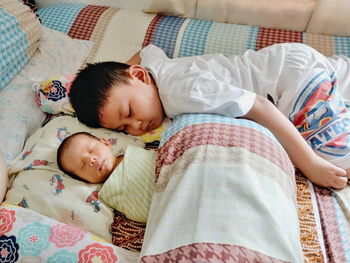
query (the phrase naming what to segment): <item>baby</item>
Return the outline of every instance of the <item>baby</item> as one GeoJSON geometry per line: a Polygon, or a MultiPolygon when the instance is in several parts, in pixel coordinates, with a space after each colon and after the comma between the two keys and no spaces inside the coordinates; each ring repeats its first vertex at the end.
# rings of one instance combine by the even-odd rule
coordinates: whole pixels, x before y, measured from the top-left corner
{"type": "Polygon", "coordinates": [[[80,132],[67,137],[60,145],[57,152],[57,162],[60,169],[72,177],[79,180],[90,183],[104,183],[98,194],[108,205],[121,212],[128,218],[135,221],[146,223],[151,202],[155,187],[154,177],[155,165],[155,151],[149,150],[134,146],[128,146],[124,156],[115,156],[112,151],[108,140],[102,138],[98,138],[89,133],[84,132],[80,132]]]}

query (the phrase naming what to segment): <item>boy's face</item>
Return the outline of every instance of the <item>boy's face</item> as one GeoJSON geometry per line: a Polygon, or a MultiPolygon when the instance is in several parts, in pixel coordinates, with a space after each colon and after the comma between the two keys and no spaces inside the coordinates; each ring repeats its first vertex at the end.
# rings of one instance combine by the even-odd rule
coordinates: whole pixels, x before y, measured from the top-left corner
{"type": "Polygon", "coordinates": [[[115,165],[116,158],[113,154],[110,148],[107,140],[103,139],[98,140],[85,135],[77,135],[70,143],[65,150],[61,161],[63,168],[81,178],[91,183],[101,183],[105,181],[109,176],[113,170],[115,165]]]}
{"type": "Polygon", "coordinates": [[[130,82],[127,84],[121,84],[111,88],[106,102],[100,111],[101,126],[110,129],[124,131],[132,135],[141,135],[159,127],[162,123],[164,116],[164,111],[159,96],[158,91],[150,76],[146,70],[140,66],[136,65],[130,66],[130,82]]]}

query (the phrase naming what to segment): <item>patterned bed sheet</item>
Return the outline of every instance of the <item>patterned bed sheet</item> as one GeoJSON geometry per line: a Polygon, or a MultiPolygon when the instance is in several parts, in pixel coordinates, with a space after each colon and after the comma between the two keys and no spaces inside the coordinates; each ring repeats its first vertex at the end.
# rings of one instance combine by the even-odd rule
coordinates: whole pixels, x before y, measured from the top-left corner
{"type": "Polygon", "coordinates": [[[104,262],[108,263],[121,262],[132,263],[137,262],[138,253],[133,252],[113,245],[96,236],[88,232],[54,220],[39,214],[31,210],[20,207],[3,204],[0,208],[0,262],[63,262],[67,263],[86,262],[104,262]]]}
{"type": "MultiPolygon", "coordinates": [[[[143,46],[152,43],[164,49],[169,57],[179,57],[197,55],[209,53],[241,54],[248,49],[257,50],[274,43],[293,42],[306,43],[326,55],[341,54],[350,56],[350,38],[344,37],[320,35],[309,33],[265,28],[261,27],[230,24],[143,13],[130,10],[80,4],[61,4],[44,8],[38,11],[44,26],[63,32],[74,38],[90,40],[95,42],[93,49],[89,57],[88,62],[111,60],[125,61],[143,46]]],[[[348,203],[350,198],[349,192],[341,193],[315,187],[306,180],[300,173],[296,174],[298,216],[301,229],[300,238],[305,262],[350,262],[350,220],[348,203]]],[[[130,248],[130,237],[137,235],[140,239],[133,243],[133,250],[140,250],[142,242],[140,235],[144,230],[144,226],[137,226],[133,228],[134,233],[127,233],[128,226],[131,222],[124,218],[118,217],[118,227],[123,230],[126,234],[118,234],[118,246],[130,248]]]]}

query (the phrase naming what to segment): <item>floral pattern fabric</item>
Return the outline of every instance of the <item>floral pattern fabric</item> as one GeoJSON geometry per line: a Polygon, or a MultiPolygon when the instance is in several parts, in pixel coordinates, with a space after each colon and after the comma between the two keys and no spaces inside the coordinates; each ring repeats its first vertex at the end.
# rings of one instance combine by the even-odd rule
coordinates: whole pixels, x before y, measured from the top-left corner
{"type": "Polygon", "coordinates": [[[108,263],[121,262],[132,263],[137,261],[138,254],[115,246],[88,232],[59,222],[22,207],[10,206],[3,203],[0,209],[0,262],[15,262],[19,261],[26,262],[39,262],[37,261],[54,263],[65,262],[104,262],[108,263]]]}

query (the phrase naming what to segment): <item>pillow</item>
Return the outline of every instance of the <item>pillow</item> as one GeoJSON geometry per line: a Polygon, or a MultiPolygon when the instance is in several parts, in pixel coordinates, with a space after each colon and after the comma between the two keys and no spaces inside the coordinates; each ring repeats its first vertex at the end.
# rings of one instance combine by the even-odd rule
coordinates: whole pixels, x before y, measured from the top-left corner
{"type": "Polygon", "coordinates": [[[33,86],[36,98],[40,108],[42,111],[51,114],[55,114],[64,113],[75,116],[74,109],[70,103],[68,95],[73,81],[75,77],[74,75],[69,75],[63,76],[53,76],[48,79],[41,82],[37,83],[33,86]]]}
{"type": "Polygon", "coordinates": [[[325,0],[319,0],[309,23],[307,30],[307,32],[322,34],[335,35],[350,36],[350,30],[348,21],[348,17],[350,8],[350,2],[346,0],[335,0],[331,1],[325,0]]]}
{"type": "Polygon", "coordinates": [[[42,26],[42,36],[39,48],[30,61],[3,90],[0,91],[0,151],[3,155],[7,164],[8,164],[21,152],[25,139],[41,127],[46,115],[41,111],[36,102],[32,92],[32,85],[37,82],[44,80],[55,74],[66,75],[71,74],[75,74],[82,65],[91,50],[92,42],[84,40],[74,40],[62,33],[42,26]]]}
{"type": "Polygon", "coordinates": [[[118,156],[123,153],[127,145],[136,145],[140,147],[145,146],[142,142],[119,133],[104,129],[96,129],[88,128],[76,119],[70,116],[62,116],[54,119],[37,131],[27,140],[24,148],[20,155],[16,157],[9,170],[10,176],[11,186],[6,195],[5,202],[9,204],[18,205],[25,207],[64,223],[70,224],[86,230],[111,242],[111,236],[110,229],[113,219],[113,210],[98,199],[98,192],[101,188],[101,184],[89,184],[73,179],[69,176],[64,174],[58,167],[56,161],[56,151],[62,140],[69,135],[81,131],[87,131],[100,138],[107,138],[111,143],[113,152],[118,156]]]}
{"type": "Polygon", "coordinates": [[[1,12],[0,21],[1,26],[0,29],[0,90],[2,90],[10,81],[28,62],[38,47],[41,36],[41,25],[38,19],[28,6],[19,1],[7,0],[2,0],[0,3],[1,12]]]}
{"type": "Polygon", "coordinates": [[[152,198],[155,188],[155,164],[156,152],[152,150],[146,150],[139,147],[130,146],[126,149],[123,161],[122,161],[103,185],[99,193],[99,195],[108,205],[121,212],[128,218],[134,221],[145,223],[147,222],[148,214],[152,198]]]}

